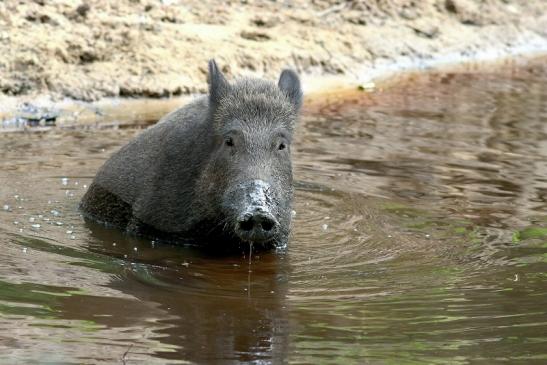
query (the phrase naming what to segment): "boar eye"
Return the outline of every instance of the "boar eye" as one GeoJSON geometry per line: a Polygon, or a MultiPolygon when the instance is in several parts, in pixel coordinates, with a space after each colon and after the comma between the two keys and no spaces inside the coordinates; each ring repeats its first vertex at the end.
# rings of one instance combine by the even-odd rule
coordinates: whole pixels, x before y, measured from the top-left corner
{"type": "Polygon", "coordinates": [[[233,139],[229,137],[225,139],[225,145],[231,147],[235,146],[234,145],[233,139]]]}
{"type": "Polygon", "coordinates": [[[285,143],[280,143],[278,147],[278,150],[284,150],[286,147],[285,143]]]}

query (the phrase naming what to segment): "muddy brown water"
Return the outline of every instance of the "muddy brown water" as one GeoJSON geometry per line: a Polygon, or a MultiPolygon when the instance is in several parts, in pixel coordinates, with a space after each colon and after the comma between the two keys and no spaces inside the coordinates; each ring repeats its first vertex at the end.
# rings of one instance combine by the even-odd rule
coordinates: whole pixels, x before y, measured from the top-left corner
{"type": "Polygon", "coordinates": [[[103,160],[139,132],[139,128],[72,130],[0,134],[0,328],[0,364],[162,363],[427,364],[545,364],[547,355],[547,69],[538,65],[491,73],[437,73],[412,77],[386,90],[329,96],[306,110],[293,150],[297,183],[293,235],[287,252],[262,253],[251,256],[214,257],[195,249],[163,245],[85,223],[77,211],[77,203],[103,160]]]}

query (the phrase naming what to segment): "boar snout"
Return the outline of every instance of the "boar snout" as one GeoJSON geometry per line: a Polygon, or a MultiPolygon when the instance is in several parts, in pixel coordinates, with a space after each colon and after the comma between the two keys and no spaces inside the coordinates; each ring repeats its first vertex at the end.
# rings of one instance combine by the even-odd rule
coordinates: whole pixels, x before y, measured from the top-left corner
{"type": "Polygon", "coordinates": [[[274,215],[275,207],[273,206],[272,191],[271,185],[262,180],[255,179],[241,184],[234,190],[230,196],[235,207],[239,207],[234,215],[235,221],[235,233],[243,240],[249,242],[265,242],[274,239],[279,230],[279,223],[277,219],[274,215]]]}
{"type": "Polygon", "coordinates": [[[236,232],[240,238],[246,241],[263,242],[272,239],[277,232],[279,224],[272,214],[257,207],[250,211],[249,211],[239,217],[236,228],[236,232]]]}

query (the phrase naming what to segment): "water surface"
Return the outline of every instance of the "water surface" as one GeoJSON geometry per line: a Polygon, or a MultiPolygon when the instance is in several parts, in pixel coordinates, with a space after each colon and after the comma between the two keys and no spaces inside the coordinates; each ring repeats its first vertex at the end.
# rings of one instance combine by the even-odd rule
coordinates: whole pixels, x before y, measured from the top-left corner
{"type": "Polygon", "coordinates": [[[116,231],[84,223],[76,206],[99,166],[118,148],[140,132],[140,128],[52,130],[44,133],[0,133],[0,298],[0,363],[128,363],[230,363],[459,364],[478,363],[545,364],[547,355],[547,69],[539,63],[488,73],[437,73],[410,77],[384,90],[330,96],[306,109],[293,150],[297,183],[293,235],[288,252],[218,258],[190,248],[168,246],[123,235],[116,231]]]}

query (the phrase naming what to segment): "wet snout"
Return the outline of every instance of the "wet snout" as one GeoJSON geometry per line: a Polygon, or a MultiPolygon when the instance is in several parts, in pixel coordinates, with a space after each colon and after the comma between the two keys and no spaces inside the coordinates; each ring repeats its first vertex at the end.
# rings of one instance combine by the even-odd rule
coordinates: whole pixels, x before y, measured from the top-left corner
{"type": "Polygon", "coordinates": [[[235,230],[237,235],[244,241],[257,242],[264,242],[272,239],[277,232],[280,224],[272,213],[272,202],[270,189],[270,185],[261,180],[254,180],[240,186],[245,197],[243,207],[243,212],[238,216],[235,230]]]}
{"type": "Polygon", "coordinates": [[[240,217],[237,226],[237,234],[246,241],[250,241],[263,242],[271,239],[277,231],[278,227],[278,223],[274,216],[270,213],[255,209],[254,211],[246,213],[240,217]]]}

